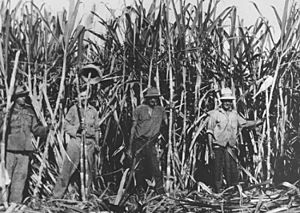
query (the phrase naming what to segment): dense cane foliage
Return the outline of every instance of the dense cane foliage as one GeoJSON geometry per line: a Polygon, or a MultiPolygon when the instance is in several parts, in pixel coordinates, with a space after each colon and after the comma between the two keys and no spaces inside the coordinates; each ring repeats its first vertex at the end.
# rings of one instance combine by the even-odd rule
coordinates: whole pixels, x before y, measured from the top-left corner
{"type": "MultiPolygon", "coordinates": [[[[246,183],[259,183],[272,179],[271,183],[279,183],[284,181],[295,182],[299,174],[299,155],[300,149],[297,133],[299,126],[299,101],[300,13],[299,6],[292,1],[286,0],[283,14],[278,14],[275,7],[274,10],[281,30],[279,38],[274,35],[268,22],[263,16],[259,18],[250,26],[244,26],[235,7],[218,9],[218,1],[199,1],[193,5],[181,1],[155,1],[147,11],[141,2],[136,1],[135,5],[124,8],[121,15],[105,21],[100,12],[93,10],[88,18],[78,23],[79,1],[70,0],[70,9],[57,14],[52,14],[42,7],[38,8],[33,2],[20,3],[14,8],[9,8],[10,0],[1,2],[0,13],[0,59],[1,81],[1,107],[5,106],[9,95],[8,88],[14,67],[17,67],[16,83],[24,82],[30,91],[30,99],[37,115],[45,126],[48,118],[55,126],[55,130],[51,131],[46,141],[35,141],[37,150],[31,163],[32,171],[29,183],[30,195],[44,197],[50,195],[65,152],[64,148],[66,139],[62,129],[65,114],[69,107],[76,102],[77,79],[81,90],[86,88],[86,84],[75,75],[83,65],[93,63],[104,71],[100,82],[92,86],[93,97],[92,101],[99,111],[102,132],[101,149],[96,156],[96,173],[94,181],[95,191],[103,196],[116,195],[115,205],[126,202],[125,192],[129,164],[125,151],[129,139],[132,111],[143,102],[143,93],[149,86],[157,86],[162,95],[161,102],[168,112],[168,125],[163,127],[159,145],[161,167],[164,173],[166,189],[170,192],[192,190],[200,181],[210,185],[209,161],[207,157],[205,127],[206,112],[219,105],[219,90],[225,86],[230,87],[237,97],[235,105],[241,115],[248,119],[266,118],[263,125],[253,129],[246,129],[239,133],[240,162],[246,172],[241,172],[242,181],[246,183]],[[106,28],[105,34],[90,27],[96,21],[106,28]]],[[[253,3],[259,13],[259,8],[253,3]]]]}

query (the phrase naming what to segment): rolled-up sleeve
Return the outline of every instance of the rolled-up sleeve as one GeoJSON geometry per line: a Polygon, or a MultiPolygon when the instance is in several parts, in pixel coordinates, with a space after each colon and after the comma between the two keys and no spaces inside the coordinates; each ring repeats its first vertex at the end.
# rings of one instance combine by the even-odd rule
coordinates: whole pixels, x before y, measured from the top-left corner
{"type": "Polygon", "coordinates": [[[38,122],[36,116],[34,115],[32,115],[32,126],[31,130],[34,135],[34,136],[39,137],[46,137],[48,133],[49,129],[48,127],[45,127],[38,122]]]}
{"type": "Polygon", "coordinates": [[[239,128],[243,127],[247,122],[245,119],[238,114],[237,119],[238,117],[238,124],[239,128]]]}

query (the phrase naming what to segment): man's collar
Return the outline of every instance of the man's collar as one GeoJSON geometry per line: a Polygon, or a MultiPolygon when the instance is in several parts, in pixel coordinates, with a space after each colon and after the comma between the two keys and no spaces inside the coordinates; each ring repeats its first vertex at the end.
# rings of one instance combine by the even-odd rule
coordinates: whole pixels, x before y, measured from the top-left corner
{"type": "Polygon", "coordinates": [[[219,111],[224,114],[226,114],[228,112],[232,112],[234,110],[226,111],[221,107],[218,107],[218,111],[219,111]]]}
{"type": "Polygon", "coordinates": [[[222,107],[218,107],[218,111],[222,113],[226,113],[224,109],[222,107]]]}

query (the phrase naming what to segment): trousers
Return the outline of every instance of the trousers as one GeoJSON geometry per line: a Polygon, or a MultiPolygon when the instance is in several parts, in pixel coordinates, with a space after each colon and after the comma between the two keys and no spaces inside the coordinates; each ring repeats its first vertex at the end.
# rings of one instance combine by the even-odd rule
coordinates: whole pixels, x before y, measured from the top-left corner
{"type": "Polygon", "coordinates": [[[7,151],[6,160],[6,166],[9,176],[11,180],[11,183],[9,187],[8,200],[9,202],[20,203],[22,202],[23,198],[23,193],[25,185],[27,179],[29,162],[29,153],[25,152],[13,152],[7,151]]]}
{"type": "Polygon", "coordinates": [[[137,165],[135,169],[137,184],[138,187],[142,187],[143,188],[147,187],[147,184],[145,180],[148,179],[154,178],[155,182],[155,188],[158,194],[159,193],[164,193],[163,181],[163,177],[162,173],[159,168],[159,164],[157,151],[155,145],[155,141],[151,141],[136,139],[133,143],[133,149],[136,154],[135,156],[137,165]]]}
{"type": "MultiPolygon", "coordinates": [[[[71,177],[74,173],[79,167],[80,163],[80,154],[81,156],[80,148],[81,144],[80,142],[80,138],[71,139],[67,147],[66,154],[64,158],[62,167],[53,190],[53,197],[59,199],[63,197],[68,186],[70,181],[71,177]]],[[[93,141],[86,141],[86,146],[85,155],[87,158],[88,164],[88,168],[86,168],[86,171],[88,175],[87,185],[88,189],[90,189],[94,172],[93,173],[94,166],[93,168],[94,162],[94,156],[95,142],[93,141]]]]}
{"type": "Polygon", "coordinates": [[[239,184],[238,183],[239,172],[238,171],[237,164],[230,154],[228,152],[225,147],[219,147],[217,148],[213,148],[215,153],[215,159],[213,163],[214,183],[215,187],[214,185],[216,191],[219,192],[222,187],[223,181],[223,174],[224,176],[228,186],[231,186],[239,184]]]}

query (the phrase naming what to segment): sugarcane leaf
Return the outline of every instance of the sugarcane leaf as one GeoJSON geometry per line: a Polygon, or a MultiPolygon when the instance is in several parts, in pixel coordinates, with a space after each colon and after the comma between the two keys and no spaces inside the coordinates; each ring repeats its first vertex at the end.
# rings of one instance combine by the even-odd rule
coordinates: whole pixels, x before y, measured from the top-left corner
{"type": "Polygon", "coordinates": [[[282,20],[282,24],[281,33],[281,37],[283,40],[283,36],[285,33],[286,28],[287,24],[288,16],[289,7],[288,9],[289,0],[285,0],[284,11],[283,9],[282,20]]]}
{"type": "Polygon", "coordinates": [[[257,11],[260,15],[262,18],[263,16],[263,15],[260,10],[256,3],[252,1],[250,1],[253,5],[257,11]]]}
{"type": "Polygon", "coordinates": [[[274,12],[279,26],[281,30],[283,30],[282,21],[275,7],[273,6],[271,6],[274,12]]]}
{"type": "Polygon", "coordinates": [[[253,98],[257,98],[255,97],[260,94],[260,93],[265,91],[272,85],[274,81],[274,77],[270,75],[268,76],[267,76],[263,83],[261,85],[259,90],[253,97],[253,98]]]}
{"type": "Polygon", "coordinates": [[[84,22],[84,25],[86,29],[93,29],[94,25],[94,16],[95,16],[94,14],[96,10],[96,4],[93,4],[92,8],[90,12],[86,18],[84,22]]]}

